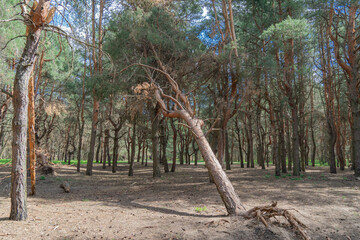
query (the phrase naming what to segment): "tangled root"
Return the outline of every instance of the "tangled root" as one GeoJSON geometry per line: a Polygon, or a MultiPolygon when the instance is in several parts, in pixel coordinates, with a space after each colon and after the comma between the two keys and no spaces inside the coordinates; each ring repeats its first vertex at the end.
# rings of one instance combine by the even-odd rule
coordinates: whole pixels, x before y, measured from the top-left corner
{"type": "Polygon", "coordinates": [[[243,216],[248,219],[255,218],[259,220],[267,227],[268,227],[270,222],[271,222],[271,218],[282,217],[284,217],[293,229],[298,232],[302,236],[304,240],[310,240],[310,238],[303,229],[308,227],[304,224],[288,211],[289,210],[277,208],[277,202],[273,202],[271,205],[256,207],[253,208],[247,211],[243,216]]]}

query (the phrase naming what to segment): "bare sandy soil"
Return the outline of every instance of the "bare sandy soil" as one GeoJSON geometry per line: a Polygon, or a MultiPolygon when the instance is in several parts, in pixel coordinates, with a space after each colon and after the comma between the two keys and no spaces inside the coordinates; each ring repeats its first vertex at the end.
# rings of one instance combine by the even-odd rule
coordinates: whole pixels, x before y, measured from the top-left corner
{"type": "MultiPolygon", "coordinates": [[[[84,176],[84,170],[78,175],[75,166],[55,166],[56,176],[46,176],[46,180],[40,180],[38,174],[37,196],[28,198],[28,220],[23,222],[9,221],[10,200],[8,196],[10,165],[0,166],[0,239],[142,239],[242,239],[246,240],[279,239],[302,239],[280,221],[267,229],[259,222],[238,217],[227,217],[225,209],[214,185],[208,182],[208,176],[204,166],[178,166],[176,173],[163,174],[161,179],[152,179],[152,168],[135,165],[135,177],[127,177],[127,165],[123,164],[118,167],[118,173],[112,174],[110,168],[103,170],[100,166],[96,166],[92,177],[84,176]],[[71,184],[71,193],[65,193],[59,186],[64,179],[71,184]]],[[[291,212],[308,226],[307,233],[314,239],[360,239],[360,181],[355,180],[350,169],[335,175],[328,174],[328,168],[309,168],[302,179],[289,176],[277,179],[273,175],[273,170],[241,169],[237,166],[233,166],[233,170],[227,172],[245,206],[249,209],[254,206],[268,204],[272,201],[277,201],[280,208],[297,209],[291,212]]]]}

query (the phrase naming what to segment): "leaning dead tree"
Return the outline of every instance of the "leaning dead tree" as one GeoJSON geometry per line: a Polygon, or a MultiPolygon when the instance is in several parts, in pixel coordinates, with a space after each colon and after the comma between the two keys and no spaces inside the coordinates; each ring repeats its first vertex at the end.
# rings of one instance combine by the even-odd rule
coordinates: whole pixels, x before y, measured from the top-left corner
{"type": "Polygon", "coordinates": [[[22,15],[27,26],[26,35],[27,35],[26,44],[16,70],[13,92],[13,104],[14,110],[12,126],[13,137],[12,144],[12,170],[11,193],[11,207],[10,220],[25,220],[27,217],[27,206],[26,202],[27,198],[26,181],[26,159],[28,116],[28,89],[29,81],[36,59],[36,55],[40,40],[42,30],[44,25],[48,24],[52,20],[55,10],[56,9],[50,9],[50,0],[40,0],[39,3],[35,1],[29,14],[27,11],[27,7],[30,1],[26,0],[21,5],[22,15]]]}
{"type": "Polygon", "coordinates": [[[235,191],[234,187],[225,173],[211,148],[209,143],[206,138],[206,134],[203,132],[202,127],[204,123],[202,120],[196,117],[187,96],[181,91],[178,84],[166,70],[166,68],[157,57],[157,61],[161,69],[159,69],[149,66],[141,64],[133,64],[143,67],[150,81],[150,84],[146,82],[138,86],[134,89],[134,93],[147,95],[154,94],[156,100],[159,105],[164,116],[171,118],[179,118],[184,120],[191,131],[198,145],[210,175],[213,179],[219,193],[226,208],[229,215],[240,215],[244,212],[244,208],[240,201],[239,197],[235,191]],[[149,71],[150,69],[157,71],[164,75],[171,86],[173,96],[165,94],[161,88],[155,82],[152,78],[149,71]],[[174,105],[173,110],[168,109],[166,102],[172,102],[174,105]]]}
{"type": "Polygon", "coordinates": [[[262,222],[267,228],[273,219],[277,220],[276,217],[283,217],[289,224],[295,232],[299,233],[304,240],[308,240],[310,239],[305,230],[306,226],[298,219],[286,209],[277,208],[277,203],[275,202],[270,205],[264,206],[258,206],[244,212],[244,207],[241,203],[239,198],[233,186],[211,148],[206,138],[206,134],[202,131],[203,121],[196,117],[187,96],[182,93],[176,81],[166,72],[166,68],[161,64],[160,65],[163,70],[142,64],[134,64],[144,68],[150,81],[150,84],[145,82],[137,86],[133,91],[137,94],[143,94],[147,96],[154,94],[156,101],[160,105],[162,112],[165,117],[183,119],[187,124],[187,126],[191,131],[197,143],[202,155],[209,173],[214,180],[216,186],[229,215],[241,216],[248,219],[256,219],[262,222]],[[165,94],[161,87],[157,85],[149,73],[148,68],[159,72],[166,76],[166,78],[171,85],[171,89],[174,94],[173,96],[165,94]],[[168,102],[172,102],[174,104],[173,111],[168,108],[168,102]]]}

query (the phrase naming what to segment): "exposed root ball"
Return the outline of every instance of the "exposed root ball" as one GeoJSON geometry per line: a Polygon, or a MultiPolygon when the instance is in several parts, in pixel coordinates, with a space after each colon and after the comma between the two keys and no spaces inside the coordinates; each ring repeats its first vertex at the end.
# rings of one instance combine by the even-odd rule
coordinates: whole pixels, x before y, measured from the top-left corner
{"type": "Polygon", "coordinates": [[[52,175],[54,174],[54,170],[53,167],[46,165],[45,166],[41,166],[41,173],[45,175],[52,174],[52,175]]]}
{"type": "Polygon", "coordinates": [[[271,222],[271,218],[282,217],[284,217],[293,229],[298,232],[302,236],[304,240],[310,240],[310,238],[306,233],[304,229],[306,226],[286,209],[281,209],[276,207],[278,202],[274,202],[270,205],[257,207],[255,207],[247,211],[243,216],[244,217],[248,219],[255,218],[256,218],[260,221],[267,227],[268,227],[270,222],[271,222]]]}

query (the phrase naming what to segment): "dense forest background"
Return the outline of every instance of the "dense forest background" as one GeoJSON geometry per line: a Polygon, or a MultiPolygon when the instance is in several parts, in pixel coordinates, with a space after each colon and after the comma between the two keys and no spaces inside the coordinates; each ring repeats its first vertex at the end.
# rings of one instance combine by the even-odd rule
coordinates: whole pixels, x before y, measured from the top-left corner
{"type": "MultiPolygon", "coordinates": [[[[160,169],[175,171],[177,164],[197,164],[203,162],[192,131],[183,120],[168,118],[160,113],[163,109],[156,100],[150,85],[145,83],[154,83],[166,95],[170,95],[173,89],[161,69],[173,78],[197,117],[204,121],[203,128],[214,152],[223,167],[230,171],[232,163],[251,168],[258,165],[264,168],[275,165],[275,175],[290,172],[297,176],[309,166],[328,165],[332,173],[350,166],[359,175],[360,164],[359,51],[359,3],[355,1],[250,1],[190,1],[130,0],[126,1],[98,0],[58,1],[51,2],[57,8],[54,20],[43,30],[33,74],[33,102],[35,110],[34,132],[37,158],[46,161],[60,160],[70,164],[78,161],[78,172],[83,161],[87,161],[87,174],[92,175],[92,161],[111,166],[115,173],[117,161],[128,161],[130,165],[129,174],[133,174],[133,161],[145,163],[154,161],[154,176],[161,176],[160,169]]],[[[1,61],[0,128],[0,158],[11,159],[11,123],[13,108],[11,100],[13,79],[24,44],[25,24],[21,21],[11,21],[0,24],[1,61]]],[[[2,1],[1,19],[16,18],[19,11],[16,0],[2,1]]],[[[176,109],[174,102],[165,97],[164,103],[168,109],[176,109]]]]}

